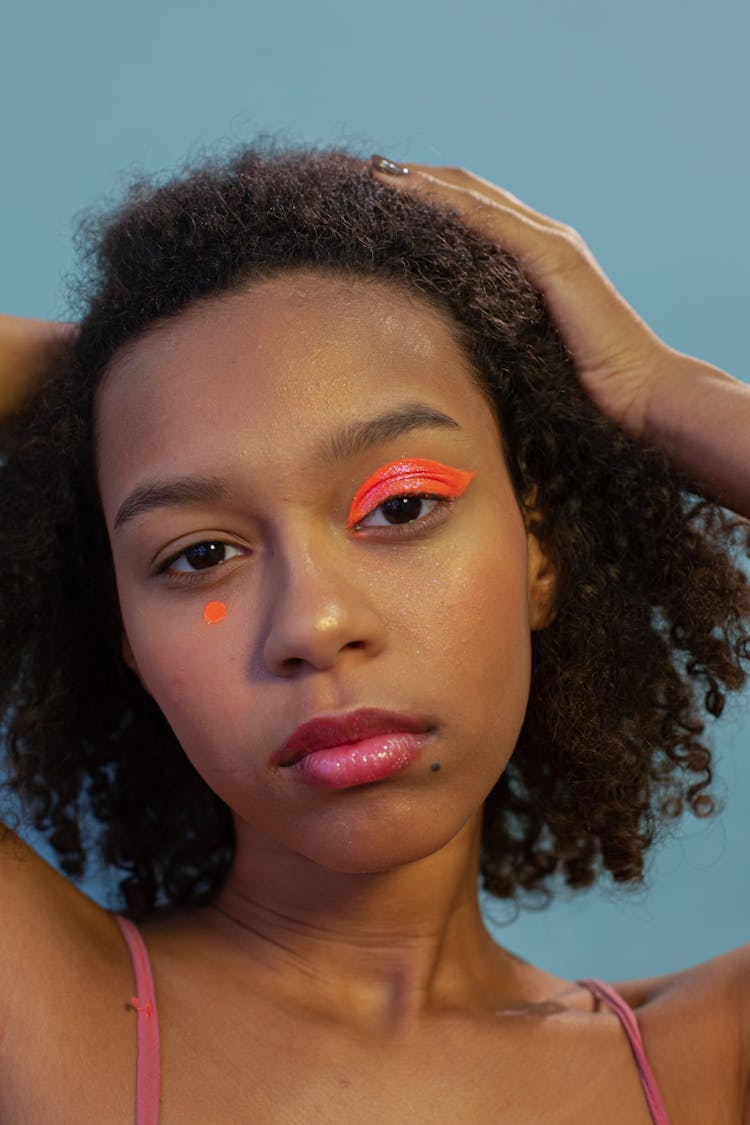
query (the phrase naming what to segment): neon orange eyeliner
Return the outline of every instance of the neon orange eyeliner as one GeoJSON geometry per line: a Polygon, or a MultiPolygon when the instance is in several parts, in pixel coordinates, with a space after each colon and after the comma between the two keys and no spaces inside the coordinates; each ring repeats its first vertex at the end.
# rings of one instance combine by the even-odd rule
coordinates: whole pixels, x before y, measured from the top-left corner
{"type": "Polygon", "coordinates": [[[396,496],[422,494],[441,497],[456,498],[463,495],[477,473],[454,468],[431,460],[411,459],[402,459],[381,467],[366,480],[354,496],[349,512],[347,523],[349,528],[354,527],[383,502],[396,496]]]}

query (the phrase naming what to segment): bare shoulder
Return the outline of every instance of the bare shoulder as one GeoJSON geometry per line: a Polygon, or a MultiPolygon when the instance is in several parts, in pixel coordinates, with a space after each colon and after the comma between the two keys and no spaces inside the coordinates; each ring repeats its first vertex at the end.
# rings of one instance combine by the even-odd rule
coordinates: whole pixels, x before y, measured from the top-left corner
{"type": "Polygon", "coordinates": [[[132,966],[114,917],[85,895],[14,834],[0,826],[0,1122],[125,1121],[134,1092],[132,1023],[127,1001],[133,990],[132,966]]]}
{"type": "Polygon", "coordinates": [[[725,1121],[750,1125],[750,943],[685,970],[664,976],[617,983],[615,987],[636,1012],[646,1051],[668,1104],[704,1104],[707,1114],[704,1120],[725,1121]]]}
{"type": "Polygon", "coordinates": [[[0,898],[3,908],[0,918],[0,939],[5,943],[11,942],[20,926],[37,916],[48,920],[62,908],[64,912],[79,912],[95,905],[17,835],[12,829],[0,823],[0,898]]]}
{"type": "Polygon", "coordinates": [[[116,949],[117,936],[110,915],[80,891],[8,828],[0,825],[0,999],[0,1044],[2,1040],[3,1021],[14,1012],[14,1004],[20,995],[29,996],[26,986],[30,980],[37,983],[43,978],[53,986],[81,964],[103,952],[107,946],[116,949]]]}

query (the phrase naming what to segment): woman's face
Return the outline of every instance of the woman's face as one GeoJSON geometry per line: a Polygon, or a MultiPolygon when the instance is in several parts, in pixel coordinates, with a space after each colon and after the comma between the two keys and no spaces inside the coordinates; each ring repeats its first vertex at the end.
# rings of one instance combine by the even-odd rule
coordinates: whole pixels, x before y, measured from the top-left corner
{"type": "MultiPolygon", "coordinates": [[[[234,812],[239,840],[345,871],[381,870],[435,853],[476,817],[514,749],[526,708],[530,670],[530,629],[541,626],[555,576],[526,530],[506,470],[494,419],[443,317],[427,304],[386,283],[300,271],[193,308],[138,341],[116,359],[97,402],[100,486],[113,549],[128,661],[157,702],[197,771],[234,812]],[[311,720],[373,709],[394,713],[361,756],[349,754],[343,775],[280,763],[279,752],[297,728],[311,720]],[[379,779],[372,781],[361,761],[374,761],[379,779]],[[419,499],[434,486],[438,499],[419,499]]],[[[324,724],[304,731],[299,741],[308,751],[336,727],[324,724]]]]}

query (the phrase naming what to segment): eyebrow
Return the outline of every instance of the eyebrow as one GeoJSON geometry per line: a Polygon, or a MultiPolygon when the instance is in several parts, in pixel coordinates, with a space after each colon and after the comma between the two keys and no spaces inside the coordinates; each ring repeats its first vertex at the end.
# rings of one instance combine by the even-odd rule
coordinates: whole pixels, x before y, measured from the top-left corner
{"type": "Polygon", "coordinates": [[[460,430],[460,425],[456,420],[436,408],[420,402],[412,402],[383,413],[365,421],[353,423],[332,435],[321,451],[323,462],[340,462],[352,459],[376,445],[383,444],[416,429],[431,427],[445,427],[460,430]]]}
{"type": "Polygon", "coordinates": [[[228,491],[226,484],[219,478],[199,476],[190,476],[171,481],[154,481],[138,487],[131,492],[119,508],[114,520],[114,529],[117,530],[130,520],[141,513],[168,506],[184,506],[203,501],[213,501],[226,498],[228,491]]]}
{"type": "MultiPolygon", "coordinates": [[[[374,446],[386,443],[413,430],[430,427],[462,429],[457,421],[441,411],[424,403],[409,403],[361,422],[352,423],[334,434],[324,443],[319,452],[319,459],[325,464],[344,462],[361,454],[374,446]]],[[[230,493],[227,483],[221,478],[196,475],[172,480],[148,482],[135,488],[118,508],[113,526],[116,531],[137,515],[163,507],[180,507],[202,502],[226,499],[230,493]]]]}

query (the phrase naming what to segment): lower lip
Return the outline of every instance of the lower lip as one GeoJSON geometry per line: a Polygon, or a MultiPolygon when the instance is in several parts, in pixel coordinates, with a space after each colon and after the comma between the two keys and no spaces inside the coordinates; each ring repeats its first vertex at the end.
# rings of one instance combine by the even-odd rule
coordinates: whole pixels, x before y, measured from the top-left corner
{"type": "Polygon", "coordinates": [[[308,784],[329,789],[347,788],[379,781],[403,770],[418,759],[428,735],[400,732],[371,737],[354,742],[312,752],[297,761],[291,768],[295,774],[308,784]]]}

